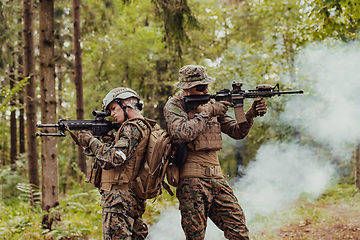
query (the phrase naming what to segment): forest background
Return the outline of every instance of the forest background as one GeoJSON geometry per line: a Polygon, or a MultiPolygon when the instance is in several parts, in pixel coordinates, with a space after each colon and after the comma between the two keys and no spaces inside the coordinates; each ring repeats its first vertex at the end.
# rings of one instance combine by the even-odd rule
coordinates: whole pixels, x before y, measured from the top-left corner
{"type": "MultiPolygon", "coordinates": [[[[1,239],[40,239],[45,238],[64,239],[76,236],[93,239],[101,239],[101,217],[98,191],[84,182],[87,160],[70,138],[35,137],[37,123],[57,123],[57,119],[92,119],[92,109],[100,110],[103,97],[113,88],[121,86],[132,88],[140,95],[145,104],[143,115],[156,120],[166,130],[162,109],[168,97],[179,93],[172,85],[177,81],[180,67],[187,64],[206,65],[208,74],[218,80],[209,87],[211,93],[230,87],[233,80],[242,82],[244,90],[253,89],[259,84],[280,84],[281,90],[304,90],[305,95],[267,98],[268,112],[263,118],[257,118],[249,135],[244,140],[236,141],[224,136],[224,148],[219,154],[222,170],[232,184],[252,227],[279,207],[305,197],[315,199],[323,194],[330,185],[346,183],[359,189],[359,114],[355,110],[360,102],[359,93],[359,43],[360,1],[352,0],[277,1],[273,0],[211,1],[158,0],[92,1],[2,1],[0,5],[0,72],[1,86],[0,153],[1,239]]],[[[165,222],[177,217],[163,213],[164,208],[173,213],[178,201],[165,193],[155,202],[149,202],[145,218],[151,227],[153,239],[161,239],[157,232],[166,240],[165,222]]],[[[246,99],[245,106],[249,109],[251,101],[246,99]]],[[[181,231],[180,222],[175,222],[177,230],[181,231]]],[[[220,239],[215,232],[215,239],[220,239]]]]}

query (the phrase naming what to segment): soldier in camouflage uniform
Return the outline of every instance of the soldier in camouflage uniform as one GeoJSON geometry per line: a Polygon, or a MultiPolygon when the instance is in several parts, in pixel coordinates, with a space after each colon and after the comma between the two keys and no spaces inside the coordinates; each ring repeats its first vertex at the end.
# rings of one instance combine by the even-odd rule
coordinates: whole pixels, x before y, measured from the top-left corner
{"type": "Polygon", "coordinates": [[[135,161],[141,161],[145,153],[139,153],[138,147],[144,143],[141,141],[147,141],[148,136],[142,136],[139,128],[146,128],[144,123],[139,119],[144,119],[140,113],[142,106],[140,99],[137,93],[128,88],[119,87],[110,91],[103,101],[103,110],[111,112],[111,115],[117,122],[122,123],[122,131],[118,131],[114,141],[110,143],[105,143],[93,137],[89,131],[82,131],[78,133],[80,145],[84,147],[87,155],[93,156],[97,159],[96,163],[100,165],[102,173],[101,177],[100,192],[102,196],[101,202],[102,212],[103,240],[118,239],[124,239],[128,240],[135,239],[145,239],[148,234],[148,229],[142,218],[146,205],[145,200],[139,198],[132,190],[129,186],[130,181],[139,169],[139,164],[135,164],[135,161]]]}
{"type": "Polygon", "coordinates": [[[205,67],[197,65],[188,65],[181,68],[179,72],[179,81],[173,85],[184,90],[180,97],[173,97],[169,99],[164,108],[164,113],[170,133],[177,142],[187,143],[188,149],[188,156],[185,163],[180,163],[180,180],[177,189],[177,195],[182,218],[181,223],[187,239],[196,240],[204,239],[208,216],[223,232],[227,239],[249,239],[244,213],[227,181],[223,177],[216,151],[222,149],[221,131],[235,139],[242,139],[249,133],[255,117],[261,114],[265,114],[267,109],[265,100],[259,98],[254,100],[250,109],[245,114],[247,122],[239,123],[226,113],[229,102],[215,102],[211,101],[188,112],[184,111],[182,96],[187,95],[200,95],[208,93],[207,86],[216,79],[207,76],[205,67]]]}

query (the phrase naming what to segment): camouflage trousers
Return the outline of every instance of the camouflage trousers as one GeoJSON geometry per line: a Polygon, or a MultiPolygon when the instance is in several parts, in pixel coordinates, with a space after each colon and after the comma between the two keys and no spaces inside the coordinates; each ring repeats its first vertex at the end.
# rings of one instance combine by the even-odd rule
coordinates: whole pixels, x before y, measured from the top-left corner
{"type": "Polygon", "coordinates": [[[180,203],[179,208],[181,212],[181,223],[187,240],[204,240],[208,217],[213,221],[216,226],[224,232],[225,238],[235,240],[242,240],[249,239],[248,233],[248,229],[245,223],[245,216],[243,211],[239,204],[235,195],[225,179],[203,178],[185,178],[180,181],[177,191],[177,196],[180,203]]]}
{"type": "Polygon", "coordinates": [[[103,240],[145,240],[148,234],[148,230],[147,226],[142,218],[142,214],[145,212],[146,201],[140,199],[130,190],[114,190],[110,192],[102,192],[102,220],[103,240]]]}

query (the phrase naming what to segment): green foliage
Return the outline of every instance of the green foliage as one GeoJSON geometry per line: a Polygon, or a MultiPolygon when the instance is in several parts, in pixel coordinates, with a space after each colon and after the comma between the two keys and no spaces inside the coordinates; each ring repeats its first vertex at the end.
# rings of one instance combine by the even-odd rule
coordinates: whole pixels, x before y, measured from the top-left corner
{"type": "Polygon", "coordinates": [[[32,184],[22,183],[18,183],[16,187],[18,190],[22,192],[19,197],[23,199],[25,200],[23,201],[29,201],[33,205],[36,203],[40,203],[41,201],[41,193],[38,186],[32,184]]]}
{"type": "Polygon", "coordinates": [[[352,202],[356,202],[360,200],[360,191],[355,185],[351,184],[344,184],[342,185],[338,185],[329,189],[327,189],[324,193],[319,196],[318,201],[322,203],[331,203],[352,202]]]}
{"type": "Polygon", "coordinates": [[[165,33],[167,41],[174,42],[179,48],[181,42],[189,42],[189,37],[186,30],[187,28],[191,29],[192,28],[199,28],[197,20],[191,11],[188,5],[187,1],[182,1],[184,0],[179,1],[173,0],[167,1],[159,0],[155,0],[156,6],[156,11],[162,20],[164,24],[165,33]]]}
{"type": "MultiPolygon", "coordinates": [[[[90,28],[92,32],[86,32],[82,39],[84,44],[83,51],[83,56],[84,72],[84,87],[84,99],[92,99],[91,104],[85,106],[85,112],[90,112],[95,108],[100,108],[102,99],[111,89],[121,86],[133,88],[145,100],[145,104],[148,104],[149,96],[157,92],[159,86],[157,82],[155,70],[157,61],[161,58],[165,61],[167,57],[164,53],[164,44],[162,40],[164,36],[160,29],[160,23],[155,20],[155,15],[152,4],[148,1],[136,2],[132,2],[125,4],[121,1],[115,1],[108,5],[106,3],[93,1],[88,1],[83,3],[85,9],[89,9],[83,14],[85,20],[84,25],[91,24],[90,28]]],[[[154,106],[156,100],[151,99],[149,105],[154,106]]]]}
{"type": "MultiPolygon", "coordinates": [[[[6,87],[1,88],[0,93],[1,104],[0,107],[0,114],[2,115],[6,113],[6,111],[12,111],[19,108],[18,106],[11,106],[10,103],[14,97],[15,96],[21,91],[23,90],[24,86],[28,84],[28,78],[26,78],[22,80],[18,82],[17,81],[11,89],[10,86],[11,85],[4,86],[6,87]]],[[[0,118],[1,120],[2,118],[2,117],[0,118]]]]}
{"type": "Polygon", "coordinates": [[[62,220],[55,224],[52,230],[46,233],[46,236],[50,236],[55,239],[59,239],[74,236],[86,236],[91,238],[100,239],[102,234],[100,199],[101,199],[100,195],[97,189],[95,189],[89,184],[83,184],[70,191],[67,195],[61,197],[59,206],[51,210],[52,212],[60,215],[62,220]]]}
{"type": "Polygon", "coordinates": [[[0,224],[0,239],[51,239],[58,239],[70,237],[86,236],[93,239],[101,239],[101,219],[100,196],[97,190],[92,188],[89,183],[70,191],[68,195],[62,195],[59,206],[50,210],[50,216],[61,216],[61,221],[55,222],[51,231],[42,229],[41,225],[42,217],[47,212],[42,212],[40,206],[31,207],[29,202],[14,198],[10,201],[4,202],[0,201],[0,216],[2,220],[0,224]]]}
{"type": "Polygon", "coordinates": [[[12,170],[10,166],[6,167],[0,168],[0,195],[1,199],[9,199],[14,197],[18,197],[20,193],[17,189],[16,186],[23,180],[21,176],[16,172],[12,170]]]}
{"type": "Polygon", "coordinates": [[[3,239],[41,239],[41,231],[40,227],[41,219],[42,215],[40,206],[33,207],[27,202],[16,201],[15,198],[12,202],[8,202],[5,205],[4,202],[0,201],[0,217],[2,221],[0,223],[0,238],[3,239]]]}
{"type": "Polygon", "coordinates": [[[321,0],[316,0],[312,2],[312,10],[310,16],[314,18],[319,20],[317,26],[316,30],[314,32],[314,36],[318,39],[322,40],[331,37],[340,39],[343,41],[351,41],[358,38],[358,33],[360,29],[360,3],[356,0],[329,0],[325,1],[321,0]]]}

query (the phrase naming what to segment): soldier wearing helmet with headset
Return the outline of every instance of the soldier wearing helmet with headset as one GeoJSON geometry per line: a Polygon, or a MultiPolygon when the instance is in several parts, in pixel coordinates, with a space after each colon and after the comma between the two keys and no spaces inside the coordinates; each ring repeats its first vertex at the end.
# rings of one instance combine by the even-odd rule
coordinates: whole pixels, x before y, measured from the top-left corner
{"type": "Polygon", "coordinates": [[[102,107],[104,111],[109,111],[110,115],[119,123],[123,123],[121,127],[117,133],[114,141],[110,143],[105,143],[93,137],[89,131],[79,131],[78,136],[80,145],[85,148],[85,154],[96,157],[96,163],[100,165],[102,171],[101,176],[101,181],[99,189],[102,196],[101,202],[102,212],[103,240],[118,239],[145,239],[148,234],[148,230],[146,225],[142,218],[146,206],[146,202],[135,194],[131,188],[131,182],[138,172],[141,166],[141,163],[145,156],[147,143],[150,132],[147,126],[143,121],[147,121],[152,126],[156,124],[154,120],[146,119],[141,115],[142,103],[138,94],[130,88],[119,87],[110,91],[103,100],[102,107]]]}

